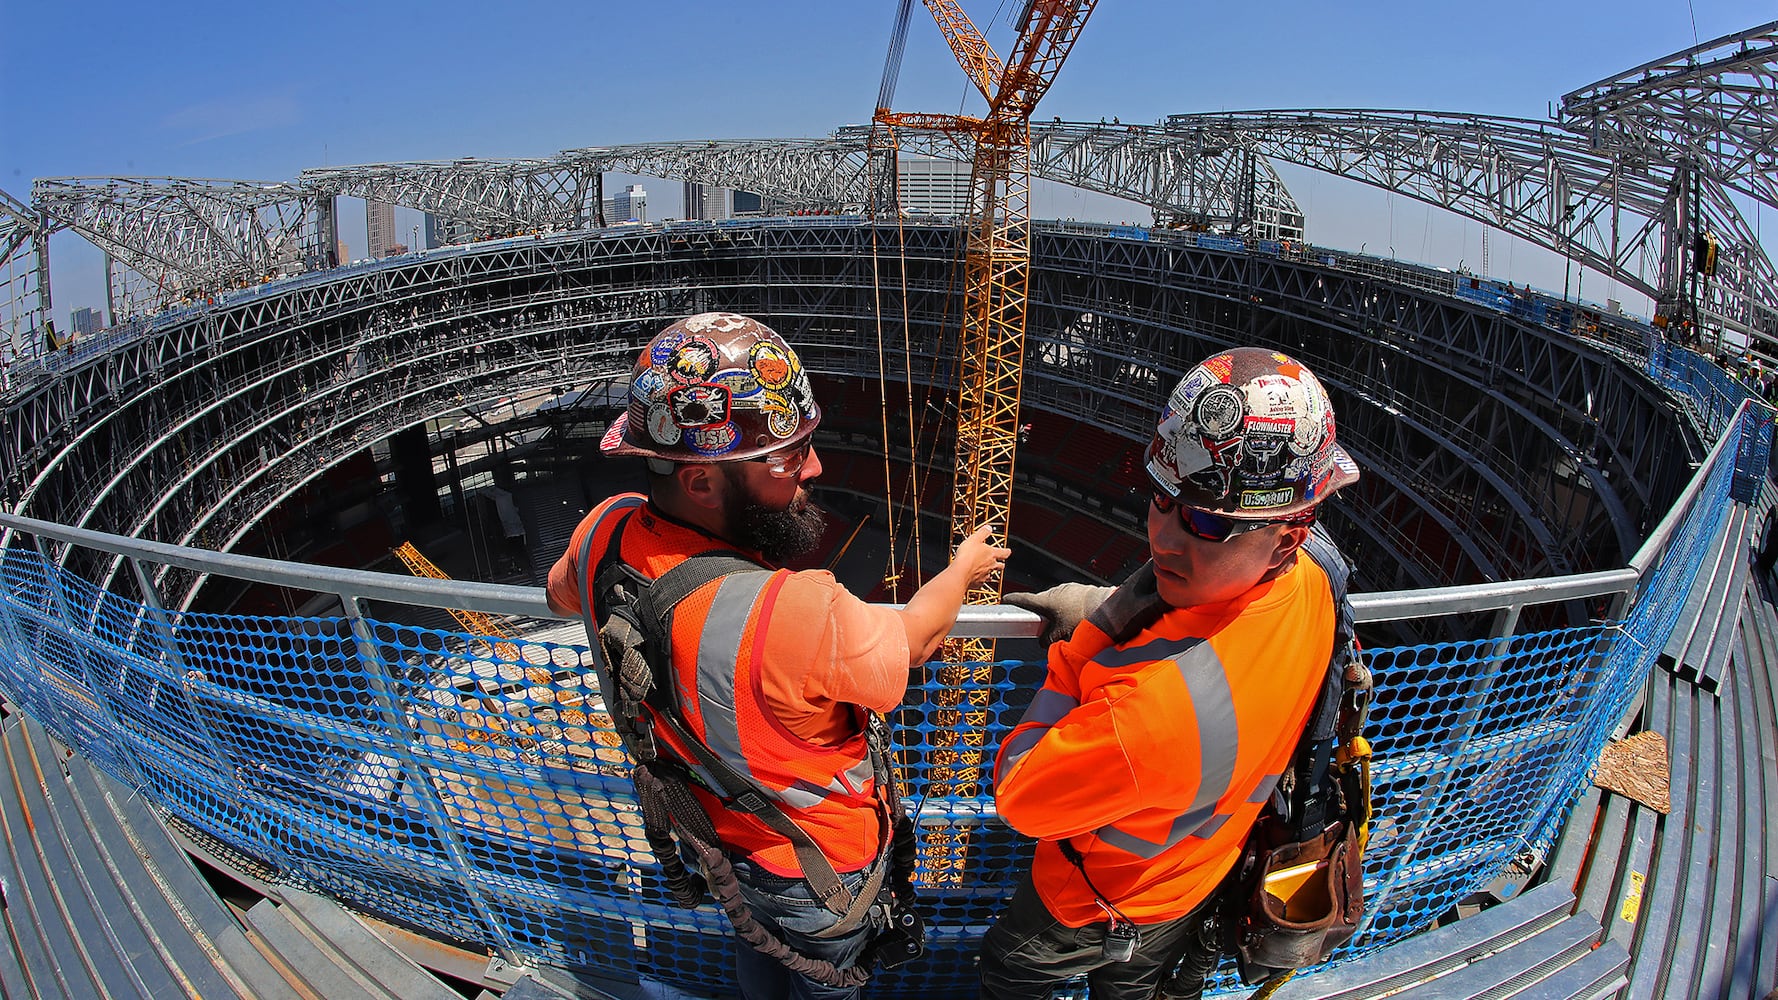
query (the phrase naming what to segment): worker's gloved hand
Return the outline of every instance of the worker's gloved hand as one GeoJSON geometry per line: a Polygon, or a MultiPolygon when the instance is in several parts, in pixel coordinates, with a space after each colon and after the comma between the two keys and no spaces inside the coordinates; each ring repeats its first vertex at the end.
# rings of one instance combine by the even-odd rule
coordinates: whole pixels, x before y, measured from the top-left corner
{"type": "Polygon", "coordinates": [[[1031,611],[1044,618],[1044,631],[1040,637],[1045,645],[1069,639],[1079,623],[1110,596],[1115,588],[1108,586],[1096,586],[1077,583],[1065,583],[1040,592],[1030,593],[1008,593],[1001,598],[1004,604],[1031,611]]]}

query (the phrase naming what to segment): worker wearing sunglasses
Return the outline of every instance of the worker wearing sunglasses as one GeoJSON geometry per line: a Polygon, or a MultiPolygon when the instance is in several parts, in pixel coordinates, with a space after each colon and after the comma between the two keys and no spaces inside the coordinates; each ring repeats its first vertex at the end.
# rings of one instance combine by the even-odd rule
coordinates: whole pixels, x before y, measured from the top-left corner
{"type": "Polygon", "coordinates": [[[995,771],[997,814],[1007,825],[1038,840],[1030,872],[983,940],[980,973],[985,998],[1032,997],[1083,974],[1094,998],[1152,998],[1167,978],[1165,996],[1196,997],[1220,953],[1212,898],[1298,743],[1327,669],[1334,641],[1335,610],[1329,576],[1312,558],[1298,558],[1325,498],[1358,479],[1357,466],[1335,442],[1333,408],[1321,383],[1299,362],[1269,350],[1243,348],[1215,354],[1185,374],[1162,411],[1144,459],[1152,494],[1145,516],[1152,560],[1116,589],[1074,584],[1005,600],[1043,615],[1061,640],[1050,647],[1047,682],[1000,748],[995,771]]]}

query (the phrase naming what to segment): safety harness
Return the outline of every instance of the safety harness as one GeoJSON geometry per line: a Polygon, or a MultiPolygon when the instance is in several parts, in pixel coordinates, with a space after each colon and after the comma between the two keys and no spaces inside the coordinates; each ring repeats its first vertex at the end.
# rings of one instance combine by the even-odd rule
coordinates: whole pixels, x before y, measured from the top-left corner
{"type": "Polygon", "coordinates": [[[1336,612],[1333,650],[1315,707],[1285,774],[1249,835],[1241,858],[1220,890],[1227,951],[1235,955],[1242,980],[1248,984],[1265,983],[1254,998],[1268,997],[1300,968],[1326,960],[1333,949],[1350,939],[1363,915],[1362,856],[1371,815],[1370,746],[1363,736],[1373,682],[1356,636],[1354,615],[1348,594],[1352,565],[1319,525],[1301,547],[1328,577],[1336,612]]]}
{"type": "MultiPolygon", "coordinates": [[[[1373,679],[1361,656],[1349,594],[1351,565],[1319,524],[1300,547],[1327,575],[1336,614],[1332,651],[1316,703],[1285,772],[1249,834],[1240,859],[1212,896],[1209,936],[1236,958],[1245,983],[1266,983],[1254,1000],[1267,996],[1298,968],[1325,960],[1329,952],[1350,937],[1363,913],[1361,858],[1371,810],[1368,743],[1362,737],[1373,679]],[[1266,878],[1273,873],[1307,870],[1300,883],[1266,878]]],[[[1152,561],[1135,572],[1089,615],[1089,620],[1116,643],[1128,642],[1170,608],[1159,595],[1152,561]]],[[[1103,954],[1111,961],[1129,960],[1137,931],[1094,889],[1094,894],[1109,916],[1103,954]]],[[[1079,852],[1066,839],[1059,844],[1066,859],[1087,875],[1079,852]]]]}
{"type": "MultiPolygon", "coordinates": [[[[694,554],[651,581],[619,557],[628,512],[645,502],[639,496],[616,499],[586,534],[579,551],[585,621],[594,668],[619,737],[629,754],[646,836],[674,905],[689,909],[702,904],[707,889],[747,944],[804,976],[834,987],[858,987],[869,980],[870,960],[843,969],[796,951],[754,919],[709,815],[690,789],[695,784],[721,799],[727,809],[752,816],[789,841],[814,897],[839,920],[815,938],[838,937],[858,929],[878,909],[877,920],[892,931],[919,930],[912,881],[915,857],[914,826],[900,806],[897,782],[889,761],[887,725],[874,713],[866,713],[866,746],[878,794],[884,846],[866,870],[864,886],[856,893],[849,891],[820,847],[765,791],[694,736],[676,700],[670,656],[673,614],[680,603],[706,585],[731,575],[775,572],[730,549],[715,549],[694,554]],[[618,518],[602,556],[594,566],[590,547],[608,519],[618,518]],[[679,844],[689,850],[702,875],[687,870],[679,844]],[[665,755],[656,741],[657,725],[672,739],[665,755]],[[683,747],[691,759],[675,759],[683,747]]],[[[884,966],[897,964],[898,952],[918,955],[918,941],[908,944],[892,933],[873,945],[869,956],[884,966]]]]}

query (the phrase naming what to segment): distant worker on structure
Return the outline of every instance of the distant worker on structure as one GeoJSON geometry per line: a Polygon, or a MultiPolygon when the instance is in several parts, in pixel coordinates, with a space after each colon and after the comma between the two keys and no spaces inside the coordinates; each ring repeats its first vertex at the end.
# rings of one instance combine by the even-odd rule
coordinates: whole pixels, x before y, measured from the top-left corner
{"type": "Polygon", "coordinates": [[[1152,560],[1116,589],[1074,584],[1005,599],[1045,616],[1052,638],[1046,683],[1001,747],[996,766],[996,805],[1004,822],[1039,841],[1030,871],[983,942],[980,973],[985,998],[1048,998],[1053,986],[1085,973],[1095,1000],[1154,997],[1177,962],[1164,996],[1198,997],[1222,950],[1212,895],[1239,858],[1249,830],[1292,757],[1328,671],[1337,615],[1328,577],[1312,558],[1299,558],[1322,501],[1358,478],[1357,466],[1335,442],[1335,416],[1321,383],[1300,363],[1270,350],[1239,348],[1212,356],[1193,368],[1175,388],[1145,456],[1153,496],[1146,514],[1152,560]]]}
{"type": "MultiPolygon", "coordinates": [[[[600,442],[603,453],[646,458],[649,495],[624,494],[602,502],[582,521],[549,577],[547,595],[554,611],[587,619],[592,646],[606,655],[605,699],[634,758],[646,817],[652,793],[672,809],[672,828],[751,947],[737,948],[737,983],[749,1000],[856,997],[871,965],[866,949],[886,963],[919,953],[919,920],[911,915],[912,827],[900,808],[884,756],[885,728],[875,716],[900,705],[913,669],[928,661],[955,621],[967,589],[1000,568],[1011,551],[989,543],[985,527],[962,542],[953,561],[898,610],[861,601],[824,571],[790,572],[773,564],[814,549],[825,520],[805,489],[823,468],[811,441],[821,414],[798,356],[771,328],[741,315],[706,313],[675,322],[650,341],[634,364],[629,406],[600,442]],[[639,637],[640,667],[614,647],[613,635],[639,637]],[[652,678],[652,686],[626,713],[623,697],[652,678]],[[897,955],[880,957],[891,938],[897,955]]],[[[694,905],[702,890],[671,846],[649,837],[677,901],[694,905]]]]}

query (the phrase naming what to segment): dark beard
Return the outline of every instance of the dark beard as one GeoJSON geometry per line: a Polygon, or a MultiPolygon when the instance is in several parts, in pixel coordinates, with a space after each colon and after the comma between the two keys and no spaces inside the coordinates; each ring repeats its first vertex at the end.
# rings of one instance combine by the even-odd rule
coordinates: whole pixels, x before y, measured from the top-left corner
{"type": "Polygon", "coordinates": [[[811,551],[819,544],[826,526],[825,512],[809,501],[805,492],[799,490],[796,498],[786,510],[773,510],[739,496],[739,491],[730,492],[725,502],[728,507],[727,518],[733,537],[731,541],[743,548],[758,551],[770,562],[780,564],[811,551]]]}

